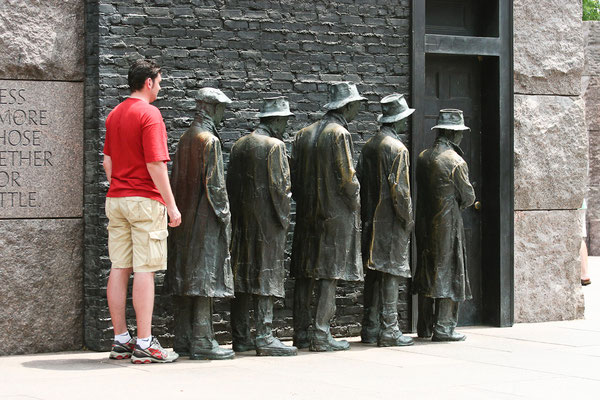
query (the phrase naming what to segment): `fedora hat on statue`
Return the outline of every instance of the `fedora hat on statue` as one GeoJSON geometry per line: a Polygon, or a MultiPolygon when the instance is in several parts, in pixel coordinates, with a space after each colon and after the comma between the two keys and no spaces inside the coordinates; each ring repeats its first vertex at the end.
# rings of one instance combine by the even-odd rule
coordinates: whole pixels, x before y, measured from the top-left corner
{"type": "Polygon", "coordinates": [[[431,130],[437,129],[460,130],[470,130],[470,127],[465,126],[464,121],[463,111],[456,109],[442,109],[439,113],[437,123],[431,130]]]}
{"type": "Polygon", "coordinates": [[[290,110],[289,103],[285,97],[281,96],[280,97],[266,98],[264,100],[257,115],[258,118],[268,117],[285,116],[290,116],[294,115],[290,110]]]}
{"type": "Polygon", "coordinates": [[[329,102],[323,107],[327,110],[334,110],[342,107],[351,102],[368,100],[359,94],[355,84],[350,82],[336,82],[334,83],[330,83],[328,89],[328,98],[329,102]]]}
{"type": "Polygon", "coordinates": [[[409,108],[403,94],[394,93],[385,97],[380,101],[382,110],[382,114],[378,115],[377,121],[382,124],[387,123],[393,123],[403,119],[411,115],[416,110],[409,108]]]}

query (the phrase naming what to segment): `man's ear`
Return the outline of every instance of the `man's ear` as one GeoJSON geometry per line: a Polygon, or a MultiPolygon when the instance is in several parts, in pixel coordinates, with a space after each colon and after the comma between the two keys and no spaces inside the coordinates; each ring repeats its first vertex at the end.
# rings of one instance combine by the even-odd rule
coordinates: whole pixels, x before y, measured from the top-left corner
{"type": "Polygon", "coordinates": [[[151,78],[147,78],[145,84],[145,85],[148,89],[152,89],[154,83],[152,79],[151,78]]]}

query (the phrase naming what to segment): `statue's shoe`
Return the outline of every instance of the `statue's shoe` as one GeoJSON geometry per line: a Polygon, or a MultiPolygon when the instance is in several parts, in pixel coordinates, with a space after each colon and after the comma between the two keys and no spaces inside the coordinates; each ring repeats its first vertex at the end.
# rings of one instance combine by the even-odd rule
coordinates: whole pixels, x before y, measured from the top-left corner
{"type": "Polygon", "coordinates": [[[182,357],[186,357],[190,356],[190,352],[188,348],[175,348],[175,347],[172,349],[182,357]]]}
{"type": "Polygon", "coordinates": [[[195,350],[190,356],[190,360],[222,360],[233,359],[235,354],[233,350],[219,347],[217,348],[202,350],[195,350]]]}
{"type": "Polygon", "coordinates": [[[422,324],[418,324],[417,327],[417,336],[420,338],[431,338],[433,333],[432,331],[432,327],[424,327],[420,325],[422,324]]]}
{"type": "Polygon", "coordinates": [[[403,335],[400,331],[397,331],[392,334],[385,334],[380,335],[377,343],[379,347],[387,347],[406,346],[414,345],[414,341],[411,337],[403,335]]]}
{"type": "Polygon", "coordinates": [[[244,352],[252,350],[256,349],[255,348],[255,344],[251,341],[243,341],[237,342],[239,341],[234,341],[232,345],[233,351],[236,352],[244,352]]]}
{"type": "Polygon", "coordinates": [[[337,351],[341,351],[350,349],[350,344],[345,340],[336,340],[329,334],[327,338],[314,338],[311,340],[309,350],[314,352],[337,351]]]}
{"type": "Polygon", "coordinates": [[[293,345],[298,349],[302,349],[309,348],[310,344],[310,340],[307,333],[305,332],[299,332],[296,334],[294,334],[293,339],[293,345]]]}
{"type": "Polygon", "coordinates": [[[466,339],[466,335],[464,334],[453,331],[450,335],[446,335],[435,333],[433,334],[432,339],[433,342],[437,342],[458,341],[463,341],[466,339]]]}
{"type": "Polygon", "coordinates": [[[256,354],[259,356],[293,356],[297,355],[297,348],[294,346],[288,346],[280,342],[277,338],[273,338],[273,341],[270,343],[256,348],[256,354]]]}
{"type": "Polygon", "coordinates": [[[373,344],[377,343],[379,334],[379,329],[377,328],[373,328],[363,327],[361,330],[361,342],[367,344],[373,344]]]}

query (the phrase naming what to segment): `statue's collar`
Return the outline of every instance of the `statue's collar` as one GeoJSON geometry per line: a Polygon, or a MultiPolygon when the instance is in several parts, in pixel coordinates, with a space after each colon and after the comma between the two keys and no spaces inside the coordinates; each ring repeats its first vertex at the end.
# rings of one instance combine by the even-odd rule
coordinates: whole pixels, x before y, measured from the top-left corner
{"type": "Polygon", "coordinates": [[[199,127],[204,130],[212,133],[220,139],[216,126],[212,117],[202,109],[196,116],[195,120],[194,120],[193,124],[199,127]]]}
{"type": "Polygon", "coordinates": [[[451,148],[462,157],[464,156],[464,153],[460,147],[448,139],[448,138],[440,136],[436,139],[436,143],[444,144],[451,148]]]}
{"type": "Polygon", "coordinates": [[[330,112],[327,112],[324,118],[325,119],[329,122],[333,122],[337,123],[342,126],[346,129],[348,129],[348,123],[344,116],[341,113],[333,111],[328,111],[330,112]]]}
{"type": "Polygon", "coordinates": [[[272,131],[267,125],[263,124],[259,124],[258,126],[253,133],[260,135],[268,136],[273,137],[273,135],[272,131]]]}
{"type": "Polygon", "coordinates": [[[385,136],[389,136],[395,139],[399,139],[397,134],[395,130],[389,126],[385,125],[386,126],[382,126],[379,131],[380,133],[381,134],[385,136]]]}

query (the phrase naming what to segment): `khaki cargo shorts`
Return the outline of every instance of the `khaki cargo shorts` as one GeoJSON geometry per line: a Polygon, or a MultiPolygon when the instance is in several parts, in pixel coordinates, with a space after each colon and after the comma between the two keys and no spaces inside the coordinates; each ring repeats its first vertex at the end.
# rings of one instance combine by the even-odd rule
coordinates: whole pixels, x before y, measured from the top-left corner
{"type": "Polygon", "coordinates": [[[106,214],[109,220],[108,229],[108,245],[109,255],[113,268],[133,268],[133,272],[153,272],[167,269],[167,216],[166,207],[158,201],[143,197],[107,197],[105,207],[106,214]]]}

